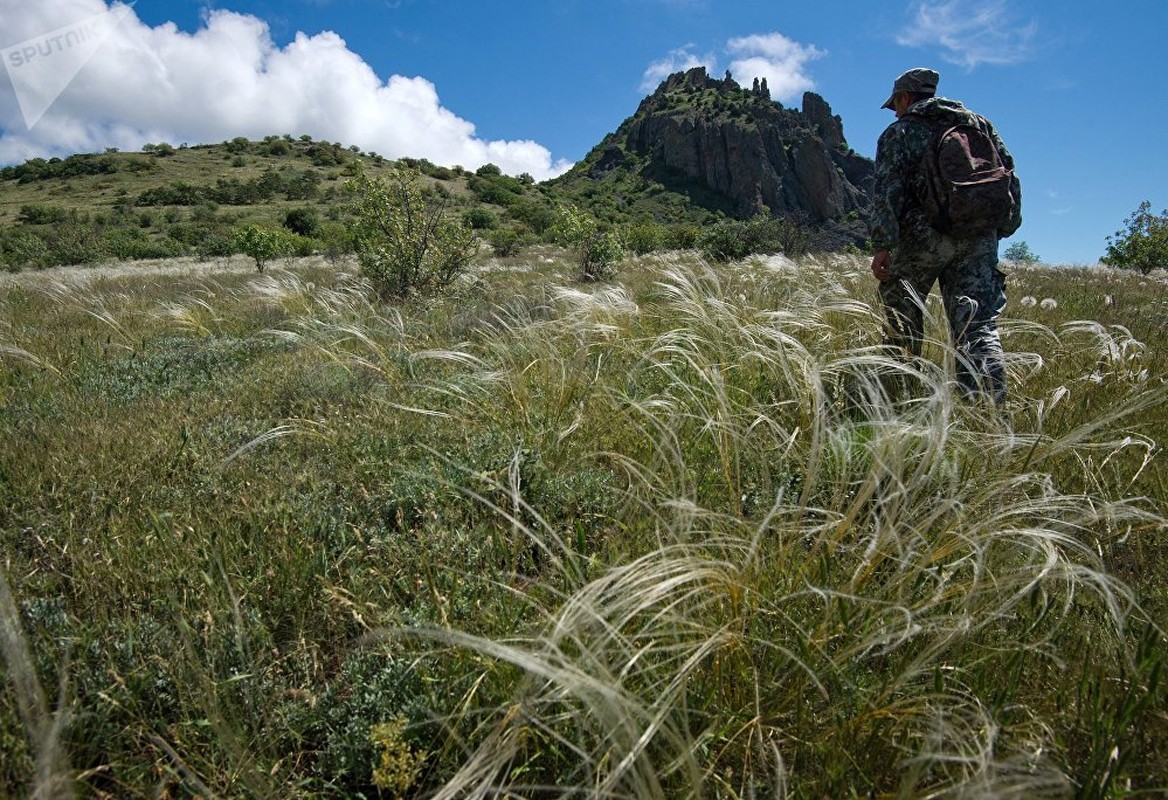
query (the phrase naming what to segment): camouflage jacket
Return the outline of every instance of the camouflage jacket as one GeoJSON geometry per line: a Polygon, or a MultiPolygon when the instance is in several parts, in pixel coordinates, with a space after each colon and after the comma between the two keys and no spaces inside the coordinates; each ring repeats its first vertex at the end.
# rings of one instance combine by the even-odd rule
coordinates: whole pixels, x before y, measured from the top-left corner
{"type": "MultiPolygon", "coordinates": [[[[906,113],[883,132],[878,143],[875,168],[875,184],[871,239],[874,251],[891,250],[904,240],[920,239],[931,235],[932,231],[922,207],[921,200],[927,192],[924,157],[934,133],[960,123],[978,125],[990,136],[998,150],[1003,163],[1008,169],[1014,169],[1013,157],[989,121],[967,109],[960,102],[935,96],[916,103],[906,113]]],[[[1009,230],[999,230],[999,239],[1011,234],[1021,225],[1021,188],[1015,175],[1013,190],[1016,203],[1009,230]]]]}

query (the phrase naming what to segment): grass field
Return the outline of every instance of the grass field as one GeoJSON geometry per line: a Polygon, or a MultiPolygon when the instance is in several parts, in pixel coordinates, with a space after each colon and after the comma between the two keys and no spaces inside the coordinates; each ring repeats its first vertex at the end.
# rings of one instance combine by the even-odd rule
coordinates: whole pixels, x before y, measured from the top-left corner
{"type": "Polygon", "coordinates": [[[1168,600],[1165,344],[1168,288],[1162,276],[1038,266],[1013,270],[1003,327],[1011,397],[1001,410],[956,401],[946,344],[930,340],[922,363],[898,364],[881,355],[873,282],[862,257],[757,258],[715,267],[684,251],[625,261],[612,283],[581,285],[567,253],[540,248],[480,266],[451,295],[392,307],[375,302],[353,265],[309,259],[273,264],[263,276],[234,263],[58,270],[0,276],[0,639],[6,683],[0,702],[0,795],[118,797],[1154,797],[1168,789],[1168,700],[1162,679],[1168,600]],[[894,404],[884,394],[890,382],[916,389],[894,404]]]}

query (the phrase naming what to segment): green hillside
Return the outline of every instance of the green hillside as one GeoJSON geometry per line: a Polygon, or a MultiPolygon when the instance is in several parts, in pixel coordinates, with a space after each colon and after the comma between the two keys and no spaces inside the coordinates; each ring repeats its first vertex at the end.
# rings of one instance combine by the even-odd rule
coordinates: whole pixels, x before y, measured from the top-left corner
{"type": "MultiPolygon", "coordinates": [[[[335,143],[271,136],[257,142],[239,138],[219,144],[175,148],[167,144],[148,146],[140,153],[79,154],[63,159],[36,159],[0,170],[0,257],[7,269],[186,255],[213,257],[235,253],[231,240],[232,229],[253,223],[287,230],[293,252],[344,251],[348,246],[344,222],[350,197],[346,183],[361,172],[375,176],[386,172],[394,162],[335,143]]],[[[453,208],[467,207],[475,202],[467,187],[469,175],[460,170],[448,170],[423,162],[408,162],[427,173],[434,190],[448,197],[453,208]]]]}

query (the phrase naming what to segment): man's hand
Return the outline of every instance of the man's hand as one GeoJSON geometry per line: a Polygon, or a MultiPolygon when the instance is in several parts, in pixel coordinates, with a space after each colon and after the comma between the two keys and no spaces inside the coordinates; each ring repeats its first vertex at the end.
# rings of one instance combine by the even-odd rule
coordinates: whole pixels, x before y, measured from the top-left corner
{"type": "Polygon", "coordinates": [[[876,253],[873,257],[871,264],[871,271],[875,278],[882,283],[890,279],[890,255],[889,251],[885,250],[876,253]]]}

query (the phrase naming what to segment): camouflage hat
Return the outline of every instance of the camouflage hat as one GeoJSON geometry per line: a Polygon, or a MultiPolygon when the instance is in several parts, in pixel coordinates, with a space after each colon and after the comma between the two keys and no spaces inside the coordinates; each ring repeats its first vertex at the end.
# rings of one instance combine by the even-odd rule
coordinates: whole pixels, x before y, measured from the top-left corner
{"type": "Polygon", "coordinates": [[[894,100],[897,93],[904,92],[910,92],[931,95],[935,94],[939,80],[939,75],[936,71],[926,68],[913,68],[903,73],[895,80],[892,92],[889,98],[881,108],[894,109],[894,100]]]}

